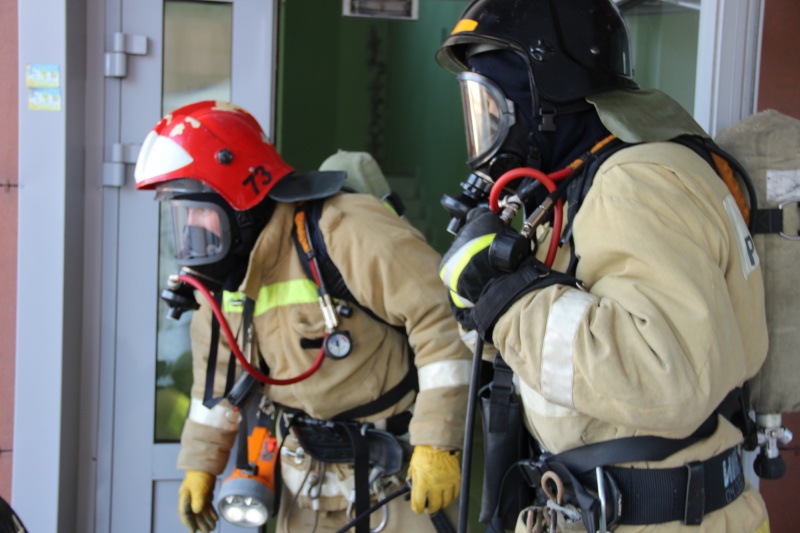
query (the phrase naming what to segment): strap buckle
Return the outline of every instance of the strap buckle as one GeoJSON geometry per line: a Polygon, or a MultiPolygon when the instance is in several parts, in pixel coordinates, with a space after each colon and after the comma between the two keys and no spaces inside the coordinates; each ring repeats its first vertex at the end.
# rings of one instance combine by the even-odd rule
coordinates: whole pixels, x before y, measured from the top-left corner
{"type": "Polygon", "coordinates": [[[684,517],[682,523],[686,525],[700,525],[703,519],[705,510],[705,471],[703,462],[693,462],[686,465],[688,472],[686,491],[686,497],[684,517]]]}
{"type": "Polygon", "coordinates": [[[598,533],[607,533],[606,525],[607,515],[607,505],[605,484],[604,480],[603,469],[601,466],[597,466],[595,470],[598,489],[598,497],[600,504],[600,513],[598,527],[598,533]]]}

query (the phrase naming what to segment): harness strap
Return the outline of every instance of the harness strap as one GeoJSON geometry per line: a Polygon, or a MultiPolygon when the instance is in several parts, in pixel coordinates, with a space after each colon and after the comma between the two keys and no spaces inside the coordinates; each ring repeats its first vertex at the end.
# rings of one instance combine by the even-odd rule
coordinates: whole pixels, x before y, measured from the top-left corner
{"type": "Polygon", "coordinates": [[[491,414],[488,418],[489,425],[488,432],[494,433],[506,434],[510,428],[510,405],[514,394],[513,377],[514,373],[498,353],[495,357],[493,364],[494,368],[493,380],[489,386],[490,390],[489,407],[491,414]]]}
{"type": "MultiPolygon", "coordinates": [[[[619,467],[608,467],[604,469],[616,482],[622,501],[619,523],[626,525],[648,525],[680,520],[685,525],[699,525],[705,515],[722,508],[742,494],[745,486],[743,470],[737,446],[707,460],[676,468],[650,469],[619,467]]],[[[596,476],[592,474],[580,477],[586,486],[597,488],[596,476]]]]}
{"type": "Polygon", "coordinates": [[[249,433],[248,414],[245,410],[241,419],[237,436],[236,468],[244,470],[249,468],[248,441],[249,433]]]}
{"type": "Polygon", "coordinates": [[[366,404],[352,408],[338,414],[331,418],[333,420],[349,420],[366,417],[380,412],[396,404],[411,391],[418,389],[418,378],[416,370],[412,362],[410,362],[408,371],[402,380],[396,385],[376,399],[366,404]]]}
{"type": "MultiPolygon", "coordinates": [[[[370,507],[369,484],[369,450],[365,436],[361,434],[356,426],[351,424],[345,424],[344,427],[349,436],[354,453],[354,473],[355,495],[355,510],[356,516],[360,515],[366,511],[370,507]]],[[[355,529],[355,533],[370,533],[370,526],[369,521],[365,520],[356,524],[355,529]]]]}
{"type": "Polygon", "coordinates": [[[752,180],[747,171],[734,157],[723,150],[710,139],[691,135],[683,135],[671,140],[692,150],[707,161],[723,181],[736,201],[738,207],[751,233],[756,233],[756,223],[760,218],[758,214],[758,198],[752,180]],[[737,173],[747,193],[747,199],[736,177],[737,173]]]}
{"type": "Polygon", "coordinates": [[[324,284],[328,293],[335,299],[344,300],[357,306],[375,320],[391,327],[406,336],[405,328],[391,324],[368,308],[360,304],[350,291],[336,266],[327,254],[327,250],[318,227],[317,222],[321,215],[323,200],[309,202],[299,203],[294,218],[295,227],[292,233],[296,249],[301,260],[301,264],[307,276],[319,286],[324,284]]]}
{"type": "Polygon", "coordinates": [[[758,209],[754,222],[753,232],[757,234],[778,234],[783,233],[784,229],[783,224],[783,210],[779,208],[774,208],[770,209],[758,209]]]}
{"type": "MultiPolygon", "coordinates": [[[[203,405],[207,408],[211,409],[216,405],[230,393],[235,380],[236,360],[232,351],[229,356],[224,393],[218,397],[213,397],[213,391],[218,352],[220,325],[215,315],[212,315],[210,345],[206,368],[205,386],[203,400],[203,405]]],[[[218,305],[221,305],[222,291],[217,291],[214,296],[218,305]]],[[[246,333],[249,322],[244,327],[245,343],[247,342],[246,333]]],[[[252,305],[250,311],[250,317],[252,317],[252,305]]],[[[247,307],[245,307],[245,314],[247,311],[247,307]]]]}
{"type": "Polygon", "coordinates": [[[627,437],[586,445],[550,456],[551,459],[563,464],[572,472],[579,476],[589,472],[593,472],[596,467],[630,462],[662,460],[710,436],[716,431],[718,423],[718,414],[728,419],[744,433],[745,429],[740,426],[741,422],[738,417],[742,403],[747,401],[747,387],[738,387],[732,390],[708,418],[689,436],[682,439],[675,439],[653,436],[639,436],[627,437]]]}

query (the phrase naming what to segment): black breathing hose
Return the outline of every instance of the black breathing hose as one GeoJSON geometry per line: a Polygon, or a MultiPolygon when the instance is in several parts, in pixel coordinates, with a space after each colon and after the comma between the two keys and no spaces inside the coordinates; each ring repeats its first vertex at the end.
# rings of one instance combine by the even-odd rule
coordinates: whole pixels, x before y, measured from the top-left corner
{"type": "Polygon", "coordinates": [[[349,529],[355,526],[363,520],[368,518],[369,515],[384,505],[388,504],[392,500],[410,491],[410,485],[406,484],[404,487],[392,493],[375,504],[357,516],[346,525],[335,532],[338,533],[344,533],[349,529]]]}
{"type": "Polygon", "coordinates": [[[471,474],[471,462],[476,406],[478,402],[478,389],[480,380],[483,346],[483,339],[477,338],[472,364],[472,374],[469,388],[462,461],[461,495],[459,505],[458,533],[465,533],[467,529],[469,510],[468,506],[471,474]]]}

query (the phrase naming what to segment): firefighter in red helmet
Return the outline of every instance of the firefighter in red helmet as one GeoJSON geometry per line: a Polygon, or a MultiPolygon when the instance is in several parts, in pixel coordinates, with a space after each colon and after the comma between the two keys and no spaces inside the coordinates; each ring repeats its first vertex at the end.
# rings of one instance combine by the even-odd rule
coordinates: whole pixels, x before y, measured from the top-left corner
{"type": "Polygon", "coordinates": [[[173,213],[175,256],[184,276],[198,280],[218,299],[219,317],[212,303],[202,301],[192,317],[191,332],[194,372],[190,412],[182,434],[178,466],[187,472],[179,492],[180,517],[190,530],[212,531],[218,518],[212,501],[216,476],[224,470],[242,418],[226,391],[232,350],[247,373],[264,382],[260,388],[273,415],[280,446],[281,499],[276,531],[336,531],[383,497],[403,489],[410,480],[411,504],[398,497],[354,526],[358,532],[381,526],[384,531],[433,530],[433,522],[425,515],[454,517],[460,482],[459,449],[462,445],[470,355],[464,348],[435,270],[440,258],[415,229],[369,194],[339,193],[346,174],[338,171],[297,172],[282,160],[254,118],[242,108],[226,102],[206,101],[182,107],[165,116],[145,139],[135,171],[137,189],[156,189],[156,199],[169,203],[173,213]],[[319,250],[299,254],[297,246],[308,245],[307,212],[313,204],[320,210],[314,224],[353,301],[322,298],[328,295],[318,266],[319,250]],[[381,450],[399,454],[392,468],[379,457],[381,450]]]}

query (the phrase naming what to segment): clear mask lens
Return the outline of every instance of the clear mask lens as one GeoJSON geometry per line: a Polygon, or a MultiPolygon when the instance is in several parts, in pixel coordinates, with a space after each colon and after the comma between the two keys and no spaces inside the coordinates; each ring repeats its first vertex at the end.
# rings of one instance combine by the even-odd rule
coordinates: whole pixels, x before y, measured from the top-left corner
{"type": "Polygon", "coordinates": [[[490,80],[476,73],[467,71],[459,73],[457,77],[461,88],[462,99],[466,129],[469,164],[474,168],[483,164],[500,148],[515,120],[513,102],[505,98],[501,90],[490,80]]]}
{"type": "Polygon", "coordinates": [[[221,207],[213,203],[185,200],[171,199],[170,204],[172,213],[176,263],[183,266],[194,266],[214,263],[224,258],[230,248],[231,234],[227,216],[221,207]]]}

